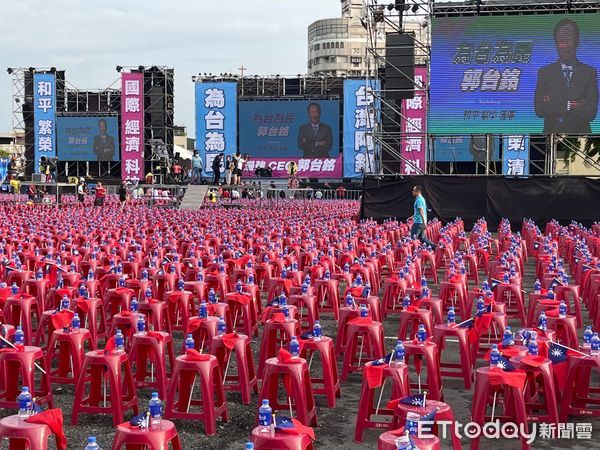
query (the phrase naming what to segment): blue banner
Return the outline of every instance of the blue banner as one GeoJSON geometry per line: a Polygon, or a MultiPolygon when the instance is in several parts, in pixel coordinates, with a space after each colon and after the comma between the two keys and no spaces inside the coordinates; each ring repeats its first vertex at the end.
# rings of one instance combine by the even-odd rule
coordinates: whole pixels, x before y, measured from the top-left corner
{"type": "MultiPolygon", "coordinates": [[[[487,135],[475,135],[471,136],[436,136],[432,141],[432,146],[433,152],[432,159],[439,162],[485,162],[487,158],[487,151],[488,139],[487,135]]],[[[492,147],[490,150],[491,161],[500,161],[499,151],[500,141],[498,136],[492,137],[492,147]]]]}
{"type": "Polygon", "coordinates": [[[59,160],[64,161],[119,161],[119,129],[117,117],[90,117],[57,117],[57,147],[59,160]]]}
{"type": "Polygon", "coordinates": [[[196,116],[196,147],[203,161],[204,174],[213,174],[212,162],[219,153],[224,156],[236,154],[237,149],[237,113],[236,109],[237,97],[237,83],[229,82],[211,82],[207,83],[195,83],[196,116]]]}
{"type": "Polygon", "coordinates": [[[525,176],[530,174],[529,168],[530,150],[529,135],[505,135],[503,138],[503,174],[509,176],[525,176]]]}
{"type": "Polygon", "coordinates": [[[379,80],[368,86],[366,80],[352,80],[344,80],[344,117],[343,150],[344,169],[342,174],[346,178],[355,178],[360,177],[365,173],[377,173],[376,158],[377,149],[371,133],[376,121],[375,113],[380,110],[378,106],[379,100],[374,97],[373,90],[379,90],[379,80]]]}
{"type": "Polygon", "coordinates": [[[49,73],[36,73],[33,78],[34,84],[34,142],[35,146],[34,163],[35,172],[39,172],[40,166],[40,157],[56,157],[56,81],[55,74],[49,73]]]}

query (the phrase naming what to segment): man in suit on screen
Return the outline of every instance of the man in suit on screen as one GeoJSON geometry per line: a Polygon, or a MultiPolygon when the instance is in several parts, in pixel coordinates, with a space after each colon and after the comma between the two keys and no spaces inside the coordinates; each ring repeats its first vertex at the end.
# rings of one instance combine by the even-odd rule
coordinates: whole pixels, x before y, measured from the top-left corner
{"type": "Polygon", "coordinates": [[[96,155],[98,161],[112,161],[114,157],[115,151],[114,137],[107,134],[107,123],[105,119],[98,120],[99,134],[94,137],[93,150],[96,155]]]}
{"type": "Polygon", "coordinates": [[[538,117],[544,118],[544,133],[591,134],[591,123],[596,117],[599,97],[598,92],[598,81],[596,69],[579,61],[576,54],[579,43],[579,27],[575,21],[566,18],[559,21],[554,29],[554,38],[559,60],[539,69],[535,97],[535,110],[538,117]]]}
{"type": "Polygon", "coordinates": [[[320,121],[321,113],[321,106],[317,103],[313,103],[308,104],[307,111],[310,122],[300,126],[298,137],[298,146],[303,152],[303,158],[328,158],[331,150],[333,138],[331,126],[324,124],[320,121]]]}

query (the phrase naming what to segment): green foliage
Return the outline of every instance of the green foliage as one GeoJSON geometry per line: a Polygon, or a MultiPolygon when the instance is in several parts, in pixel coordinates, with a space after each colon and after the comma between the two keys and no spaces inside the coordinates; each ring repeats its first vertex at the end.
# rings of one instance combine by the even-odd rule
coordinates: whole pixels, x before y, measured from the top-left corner
{"type": "Polygon", "coordinates": [[[581,147],[580,139],[584,139],[584,144],[582,150],[583,154],[584,154],[593,161],[600,162],[600,136],[590,136],[582,138],[570,137],[558,138],[557,149],[560,152],[564,152],[564,156],[563,159],[565,163],[573,162],[575,160],[577,153],[575,150],[579,151],[581,147]]]}

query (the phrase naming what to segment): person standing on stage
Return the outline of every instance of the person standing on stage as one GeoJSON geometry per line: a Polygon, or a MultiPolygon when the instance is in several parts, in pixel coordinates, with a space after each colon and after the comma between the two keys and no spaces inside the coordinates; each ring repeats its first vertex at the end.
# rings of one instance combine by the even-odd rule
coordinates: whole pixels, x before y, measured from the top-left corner
{"type": "Polygon", "coordinates": [[[423,188],[419,185],[415,185],[412,190],[412,193],[415,198],[414,207],[414,213],[412,217],[413,221],[413,224],[411,228],[410,235],[414,238],[418,238],[423,243],[435,249],[437,247],[434,243],[427,239],[425,231],[427,223],[427,206],[424,198],[422,195],[423,188]]]}
{"type": "Polygon", "coordinates": [[[221,164],[223,156],[220,152],[215,157],[212,162],[212,167],[211,165],[214,175],[213,185],[218,185],[219,183],[220,178],[221,174],[221,164]]]}
{"type": "Polygon", "coordinates": [[[106,195],[106,189],[102,184],[101,182],[98,182],[95,191],[95,197],[94,206],[104,206],[104,203],[106,195]]]}
{"type": "Polygon", "coordinates": [[[79,182],[77,186],[77,195],[78,203],[80,206],[84,206],[85,200],[85,194],[87,190],[87,186],[86,188],[84,177],[80,178],[79,182]]]}

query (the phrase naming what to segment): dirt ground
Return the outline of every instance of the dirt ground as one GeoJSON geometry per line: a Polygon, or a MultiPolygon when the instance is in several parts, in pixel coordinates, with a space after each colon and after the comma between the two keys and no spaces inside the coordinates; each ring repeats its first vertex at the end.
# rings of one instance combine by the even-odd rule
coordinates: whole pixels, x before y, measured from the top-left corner
{"type": "MultiPolygon", "coordinates": [[[[362,380],[361,374],[354,374],[342,386],[342,395],[334,409],[328,409],[323,397],[316,397],[319,426],[315,429],[317,438],[314,448],[331,449],[377,449],[377,440],[380,430],[371,430],[366,432],[362,443],[353,442],[354,428],[362,380]]],[[[227,393],[230,420],[226,423],[219,423],[217,435],[210,437],[204,436],[202,424],[193,421],[175,420],[176,426],[185,449],[204,449],[209,450],[242,449],[256,423],[256,417],[259,400],[258,395],[253,395],[252,405],[242,405],[240,395],[233,393],[227,393]]],[[[55,402],[64,410],[68,449],[84,449],[87,436],[95,434],[101,447],[105,450],[110,449],[114,433],[111,417],[96,415],[82,415],[76,428],[70,425],[74,390],[72,385],[65,385],[60,392],[55,390],[55,402]]],[[[464,389],[462,381],[456,378],[444,378],[443,383],[445,400],[452,408],[458,421],[467,422],[470,416],[473,388],[468,391],[464,389]]],[[[532,445],[532,449],[577,449],[600,448],[599,431],[600,421],[581,420],[581,422],[592,422],[594,427],[593,440],[562,439],[546,440],[538,440],[532,445]]],[[[385,322],[386,347],[389,352],[395,343],[398,323],[398,317],[390,317],[385,322]]],[[[511,449],[520,448],[519,442],[510,440],[482,440],[481,447],[485,449],[511,449]]],[[[336,325],[331,316],[326,314],[322,318],[323,334],[333,337],[336,333],[336,325]]],[[[524,286],[525,290],[530,290],[533,285],[533,261],[527,262],[524,286]]],[[[141,409],[147,408],[151,390],[138,390],[138,401],[141,409]]],[[[181,349],[183,336],[181,332],[174,332],[176,353],[181,349]]],[[[451,345],[444,353],[444,357],[456,359],[458,351],[451,345]]],[[[256,338],[252,344],[256,359],[259,342],[256,338]]],[[[2,410],[0,415],[4,416],[16,413],[16,411],[2,410]]],[[[384,391],[383,404],[389,399],[390,391],[384,391]]],[[[511,321],[513,332],[521,327],[516,323],[511,321]]],[[[469,445],[469,439],[463,438],[463,447],[469,445]]],[[[443,448],[451,448],[447,439],[443,444],[443,448]]],[[[433,286],[433,292],[437,294],[437,286],[433,286]]],[[[5,440],[0,448],[7,448],[5,440]]],[[[318,371],[318,364],[313,368],[318,371]]],[[[130,418],[130,413],[125,417],[130,418]]]]}

